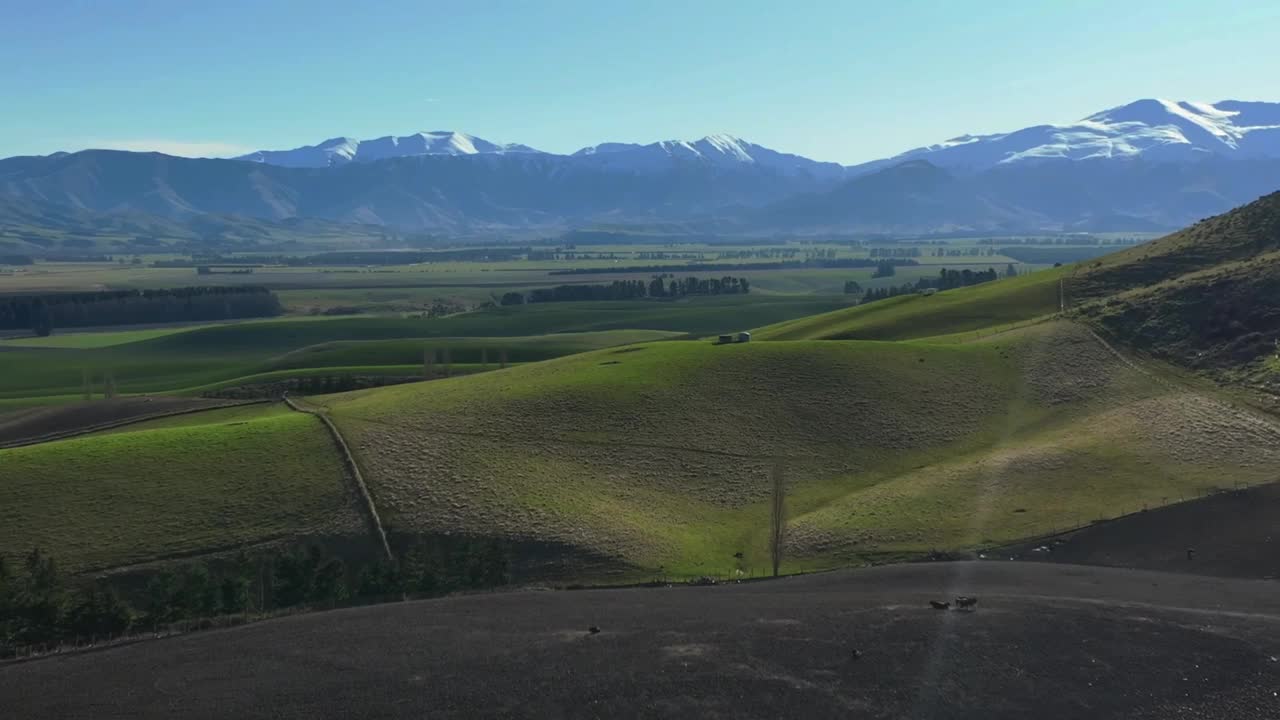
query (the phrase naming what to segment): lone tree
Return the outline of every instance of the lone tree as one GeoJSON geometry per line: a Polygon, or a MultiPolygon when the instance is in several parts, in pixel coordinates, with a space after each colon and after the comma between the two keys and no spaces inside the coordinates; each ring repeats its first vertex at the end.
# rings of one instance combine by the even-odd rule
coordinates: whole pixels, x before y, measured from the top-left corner
{"type": "Polygon", "coordinates": [[[785,482],[781,462],[775,464],[771,472],[771,483],[772,489],[770,527],[770,551],[773,577],[778,577],[782,560],[785,535],[785,482]]]}

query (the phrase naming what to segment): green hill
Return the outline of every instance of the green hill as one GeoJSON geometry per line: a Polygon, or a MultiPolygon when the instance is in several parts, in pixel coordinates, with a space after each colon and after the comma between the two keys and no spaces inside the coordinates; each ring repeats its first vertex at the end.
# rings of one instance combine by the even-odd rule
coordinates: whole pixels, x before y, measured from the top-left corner
{"type": "Polygon", "coordinates": [[[102,434],[0,451],[0,551],[15,555],[36,546],[53,555],[67,570],[86,571],[304,537],[365,539],[366,530],[354,492],[349,489],[330,439],[317,419],[273,406],[212,411],[145,423],[102,434]]]}
{"type": "Polygon", "coordinates": [[[1049,317],[1065,306],[1070,317],[1086,321],[1128,349],[1222,379],[1245,382],[1275,395],[1280,389],[1274,361],[1280,341],[1280,193],[1275,193],[1162,238],[1091,261],[929,296],[908,295],[759,328],[754,337],[767,340],[835,339],[898,340],[946,336],[962,340],[965,333],[986,334],[1011,324],[1049,317]]]}
{"type": "Polygon", "coordinates": [[[569,546],[581,557],[608,558],[620,569],[689,573],[766,568],[768,475],[775,462],[786,468],[792,530],[788,567],[794,569],[1003,542],[1138,508],[1172,494],[1200,492],[1221,482],[1264,482],[1280,457],[1279,435],[1206,398],[1169,387],[1127,366],[1076,325],[1051,322],[967,345],[897,342],[658,343],[592,352],[473,377],[317,398],[350,440],[391,533],[457,533],[539,540],[569,546]]]}
{"type": "Polygon", "coordinates": [[[773,340],[865,339],[870,340],[907,340],[979,330],[1023,321],[1056,312],[1060,302],[1059,280],[1066,275],[1067,269],[1056,268],[995,282],[927,295],[907,295],[767,326],[752,334],[758,339],[773,340]]]}

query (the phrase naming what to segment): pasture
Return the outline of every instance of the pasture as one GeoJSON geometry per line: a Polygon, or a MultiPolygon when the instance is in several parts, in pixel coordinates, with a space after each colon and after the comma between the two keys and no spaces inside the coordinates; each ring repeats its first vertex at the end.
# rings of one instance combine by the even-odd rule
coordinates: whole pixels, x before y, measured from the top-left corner
{"type": "Polygon", "coordinates": [[[364,539],[365,526],[329,437],[316,419],[276,406],[221,410],[154,421],[109,432],[0,451],[0,549],[17,554],[36,546],[53,555],[68,571],[83,572],[289,540],[301,536],[364,539]]]}
{"type": "MultiPolygon", "coordinates": [[[[0,341],[0,370],[0,399],[33,404],[41,400],[74,399],[83,394],[85,373],[89,374],[95,396],[101,396],[104,376],[110,371],[120,394],[198,392],[246,377],[274,372],[286,376],[350,373],[353,366],[421,365],[424,351],[458,348],[454,362],[480,364],[482,348],[495,368],[504,350],[511,362],[521,362],[618,344],[742,328],[739,322],[762,323],[845,305],[845,298],[762,298],[747,304],[739,298],[724,297],[672,302],[551,303],[513,307],[499,307],[441,318],[391,317],[269,320],[190,328],[124,343],[78,341],[81,347],[31,347],[0,341]]],[[[402,368],[384,368],[381,373],[401,374],[402,368]]]]}
{"type": "Polygon", "coordinates": [[[1171,388],[1125,366],[1083,331],[1068,323],[1046,323],[977,342],[773,342],[720,346],[705,342],[643,344],[581,354],[480,376],[313,398],[347,435],[385,518],[401,532],[443,532],[484,535],[531,535],[616,559],[620,567],[643,573],[759,572],[766,566],[767,478],[774,463],[783,463],[788,481],[789,527],[787,568],[794,570],[916,555],[936,549],[974,549],[1059,530],[1156,503],[1172,493],[1199,494],[1215,486],[1229,463],[1232,482],[1266,482],[1280,457],[1280,431],[1256,425],[1209,398],[1171,388]]]}

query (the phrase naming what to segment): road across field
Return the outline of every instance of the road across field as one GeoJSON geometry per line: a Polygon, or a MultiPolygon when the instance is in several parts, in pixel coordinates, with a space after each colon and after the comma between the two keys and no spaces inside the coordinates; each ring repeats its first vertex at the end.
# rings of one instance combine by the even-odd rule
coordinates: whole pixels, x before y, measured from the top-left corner
{"type": "Polygon", "coordinates": [[[986,562],[901,565],[720,587],[505,593],[379,606],[291,617],[248,626],[0,667],[0,704],[9,716],[23,718],[640,717],[1082,718],[1280,718],[1280,584],[1055,564],[986,562]],[[933,610],[928,603],[962,594],[978,596],[976,611],[933,610]]]}

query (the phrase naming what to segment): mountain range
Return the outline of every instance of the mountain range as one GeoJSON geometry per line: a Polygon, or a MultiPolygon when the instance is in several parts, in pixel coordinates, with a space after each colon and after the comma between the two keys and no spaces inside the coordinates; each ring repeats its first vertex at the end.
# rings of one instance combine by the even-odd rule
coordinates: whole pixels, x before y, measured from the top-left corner
{"type": "Polygon", "coordinates": [[[160,154],[96,150],[0,160],[0,197],[96,213],[145,213],[182,221],[205,214],[233,215],[273,222],[301,218],[460,234],[520,229],[548,231],[598,224],[678,223],[703,232],[881,232],[886,233],[1158,230],[1183,226],[1280,188],[1280,103],[1226,101],[1206,103],[1141,100],[1064,125],[1042,125],[997,135],[966,135],[868,163],[848,167],[785,153],[723,134],[692,141],[598,144],[567,155],[541,152],[527,145],[498,143],[457,132],[437,131],[368,140],[338,138],[294,149],[264,150],[230,160],[177,158],[160,154]]]}

